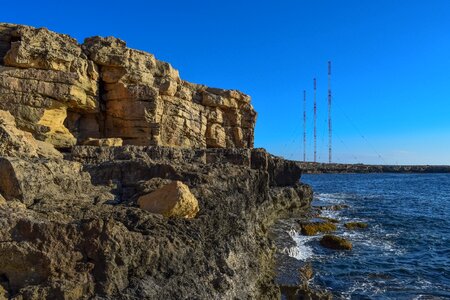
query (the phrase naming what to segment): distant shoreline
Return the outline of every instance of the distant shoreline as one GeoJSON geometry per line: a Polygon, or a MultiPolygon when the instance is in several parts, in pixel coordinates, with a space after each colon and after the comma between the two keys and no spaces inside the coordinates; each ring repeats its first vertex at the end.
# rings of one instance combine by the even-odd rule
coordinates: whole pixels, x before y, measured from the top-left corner
{"type": "Polygon", "coordinates": [[[450,173],[450,165],[377,165],[355,164],[322,163],[304,162],[296,162],[302,169],[304,174],[315,174],[330,173],[334,174],[341,173],[423,173],[421,174],[430,173],[450,173]]]}

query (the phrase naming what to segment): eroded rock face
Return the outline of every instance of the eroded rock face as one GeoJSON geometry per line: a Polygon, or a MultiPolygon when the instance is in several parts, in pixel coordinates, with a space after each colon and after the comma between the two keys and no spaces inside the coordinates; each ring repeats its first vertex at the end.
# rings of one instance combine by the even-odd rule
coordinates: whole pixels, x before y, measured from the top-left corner
{"type": "Polygon", "coordinates": [[[50,199],[61,201],[67,204],[84,201],[93,202],[99,197],[106,195],[111,200],[115,198],[105,190],[100,187],[96,187],[91,184],[91,178],[89,174],[83,171],[80,163],[58,159],[49,159],[43,160],[14,158],[8,157],[0,157],[0,193],[4,196],[6,200],[18,200],[28,206],[35,204],[37,202],[46,202],[50,199]]]}
{"type": "Polygon", "coordinates": [[[31,133],[17,129],[14,117],[7,111],[0,110],[0,156],[19,157],[29,157],[62,158],[62,154],[54,148],[52,144],[36,140],[34,138],[31,133]]]}
{"type": "Polygon", "coordinates": [[[234,90],[215,89],[181,80],[177,71],[170,64],[157,60],[152,54],[128,48],[124,41],[111,37],[88,37],[82,45],[69,36],[52,32],[44,28],[38,29],[26,26],[0,23],[0,109],[9,110],[16,118],[19,128],[31,132],[37,139],[49,142],[59,148],[66,148],[91,138],[121,138],[125,144],[142,145],[159,145],[192,148],[216,147],[253,148],[253,138],[256,115],[248,96],[234,90]]]}
{"type": "Polygon", "coordinates": [[[0,109],[9,111],[0,111],[0,297],[16,299],[176,299],[193,297],[201,299],[279,299],[279,289],[273,279],[273,245],[267,237],[267,228],[279,215],[302,211],[309,205],[312,195],[310,187],[299,183],[301,169],[295,164],[270,155],[262,149],[253,149],[253,131],[256,115],[247,96],[237,91],[216,89],[183,81],[169,64],[155,59],[151,54],[127,48],[123,41],[113,38],[89,37],[82,46],[72,38],[43,29],[0,23],[0,109]],[[157,213],[145,210],[150,195],[160,201],[175,204],[157,213]],[[63,149],[63,155],[52,147],[63,149]],[[162,215],[184,217],[167,218],[162,215]]]}
{"type": "Polygon", "coordinates": [[[272,157],[267,155],[268,161],[252,161],[253,154],[249,149],[185,149],[164,147],[134,146],[110,147],[76,146],[68,160],[57,160],[33,158],[0,158],[1,179],[8,178],[9,182],[0,181],[0,193],[7,199],[0,206],[0,272],[4,281],[0,284],[9,296],[27,299],[64,299],[96,298],[123,299],[127,298],[172,299],[193,295],[203,299],[232,298],[246,299],[277,298],[280,292],[273,281],[272,266],[273,247],[265,237],[267,225],[282,212],[292,212],[306,207],[311,199],[310,187],[297,183],[292,186],[277,186],[268,169],[272,157]],[[198,202],[199,212],[194,219],[168,218],[140,209],[137,202],[140,197],[156,191],[176,180],[185,183],[198,202]],[[24,272],[33,266],[34,272],[24,272]]]}
{"type": "Polygon", "coordinates": [[[2,58],[3,64],[0,68],[0,108],[11,112],[16,118],[20,128],[32,132],[35,137],[43,141],[47,141],[58,147],[68,147],[76,143],[77,137],[64,124],[70,111],[79,111],[86,114],[99,112],[99,95],[97,66],[86,57],[76,40],[66,35],[58,34],[43,28],[38,29],[26,26],[6,24],[0,24],[0,30],[4,36],[3,49],[9,49],[2,58]],[[9,46],[5,44],[9,41],[9,46]]]}

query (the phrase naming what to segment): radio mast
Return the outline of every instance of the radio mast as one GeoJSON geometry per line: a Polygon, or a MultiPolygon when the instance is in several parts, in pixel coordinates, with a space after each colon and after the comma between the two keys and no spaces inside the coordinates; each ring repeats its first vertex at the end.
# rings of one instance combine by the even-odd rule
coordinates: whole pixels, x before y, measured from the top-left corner
{"type": "Polygon", "coordinates": [[[316,97],[317,91],[316,78],[314,78],[314,162],[318,161],[317,160],[317,106],[316,97]]]}
{"type": "Polygon", "coordinates": [[[306,162],[306,134],[307,130],[306,128],[307,122],[306,103],[306,90],[304,90],[303,93],[303,132],[303,147],[304,145],[303,154],[303,161],[306,162]]]}
{"type": "Polygon", "coordinates": [[[331,81],[331,61],[328,61],[328,120],[329,138],[328,145],[329,163],[333,162],[332,161],[332,118],[331,114],[332,102],[331,81]]]}

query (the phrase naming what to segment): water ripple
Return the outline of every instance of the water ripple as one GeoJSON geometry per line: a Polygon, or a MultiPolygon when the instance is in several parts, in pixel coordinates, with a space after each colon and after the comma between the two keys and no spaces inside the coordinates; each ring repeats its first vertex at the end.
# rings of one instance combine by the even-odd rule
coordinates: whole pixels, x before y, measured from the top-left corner
{"type": "Polygon", "coordinates": [[[300,260],[311,260],[316,272],[312,285],[330,289],[338,299],[450,299],[450,175],[446,174],[358,174],[305,175],[302,181],[311,184],[315,190],[314,201],[317,205],[328,205],[345,204],[351,207],[340,211],[323,211],[323,216],[340,220],[341,224],[347,221],[360,221],[369,223],[369,229],[361,231],[347,231],[340,225],[336,234],[347,237],[353,244],[353,250],[349,252],[338,252],[321,248],[318,242],[318,237],[303,237],[295,231],[289,233],[296,244],[287,252],[290,256],[300,260]]]}

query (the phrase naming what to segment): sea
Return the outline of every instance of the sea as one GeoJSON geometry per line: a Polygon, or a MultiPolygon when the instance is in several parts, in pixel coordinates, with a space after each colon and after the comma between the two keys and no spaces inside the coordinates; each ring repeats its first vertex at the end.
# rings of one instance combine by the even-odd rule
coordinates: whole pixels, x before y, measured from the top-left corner
{"type": "Polygon", "coordinates": [[[287,232],[293,242],[286,252],[289,257],[288,264],[292,267],[278,277],[285,279],[295,273],[296,266],[306,262],[311,264],[315,273],[309,283],[311,287],[327,290],[332,293],[335,299],[450,299],[450,174],[318,174],[302,176],[302,182],[310,184],[314,191],[313,206],[344,205],[349,207],[337,211],[323,210],[321,215],[339,220],[338,229],[335,234],[351,241],[353,245],[352,251],[340,251],[325,249],[319,245],[320,235],[311,237],[303,236],[293,228],[287,232]],[[368,229],[350,231],[345,229],[343,223],[356,221],[368,223],[368,229]]]}

